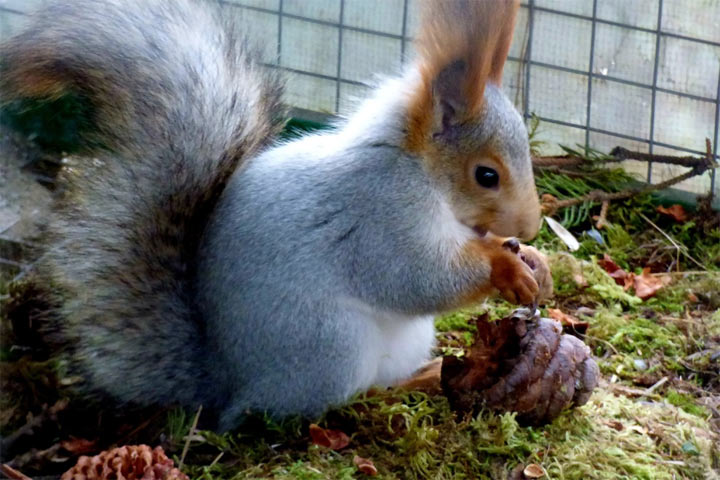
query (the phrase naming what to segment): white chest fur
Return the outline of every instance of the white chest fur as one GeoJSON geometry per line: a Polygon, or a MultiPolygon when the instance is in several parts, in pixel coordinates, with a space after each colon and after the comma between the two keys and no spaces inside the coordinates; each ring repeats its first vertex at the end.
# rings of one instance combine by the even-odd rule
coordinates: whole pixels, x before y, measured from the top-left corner
{"type": "Polygon", "coordinates": [[[363,326],[363,333],[357,391],[364,390],[374,385],[383,386],[390,386],[408,378],[429,360],[435,340],[434,319],[433,315],[413,316],[380,311],[360,302],[352,301],[352,309],[363,326]]]}
{"type": "Polygon", "coordinates": [[[375,355],[377,359],[377,372],[373,383],[380,385],[391,385],[408,378],[426,362],[430,359],[431,352],[435,339],[434,316],[425,316],[409,318],[387,318],[387,315],[375,319],[376,326],[381,335],[375,355]]]}

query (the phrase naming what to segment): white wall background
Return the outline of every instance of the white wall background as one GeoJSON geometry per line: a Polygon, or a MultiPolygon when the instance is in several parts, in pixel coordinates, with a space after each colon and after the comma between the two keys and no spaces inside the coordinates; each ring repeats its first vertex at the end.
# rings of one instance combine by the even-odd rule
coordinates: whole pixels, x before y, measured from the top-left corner
{"type": "MultiPolygon", "coordinates": [[[[720,0],[526,0],[520,12],[515,39],[505,74],[505,90],[523,113],[541,116],[541,138],[548,142],[547,153],[557,153],[557,143],[572,146],[587,144],[604,151],[619,145],[646,152],[676,154],[705,152],[705,137],[717,144],[720,136],[720,0]]],[[[266,63],[285,69],[289,78],[286,101],[295,107],[330,114],[348,114],[359,96],[365,95],[377,74],[396,74],[412,56],[411,38],[418,21],[417,0],[226,0],[228,14],[239,15],[251,38],[262,47],[266,63]]],[[[47,0],[0,0],[0,39],[21,28],[27,13],[47,0]]],[[[684,171],[675,167],[627,161],[626,169],[656,183],[684,171]]],[[[686,182],[679,187],[697,193],[706,193],[713,182],[709,173],[686,182]]],[[[720,173],[713,186],[720,196],[720,173]]]]}

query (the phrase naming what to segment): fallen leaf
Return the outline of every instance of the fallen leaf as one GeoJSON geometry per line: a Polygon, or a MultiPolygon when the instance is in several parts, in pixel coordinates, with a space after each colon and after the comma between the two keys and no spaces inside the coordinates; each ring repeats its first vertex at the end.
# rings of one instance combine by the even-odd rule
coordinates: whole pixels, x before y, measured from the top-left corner
{"type": "Polygon", "coordinates": [[[74,455],[83,455],[92,452],[96,450],[96,443],[97,442],[81,438],[71,438],[70,440],[66,440],[61,442],[62,448],[74,455]]]}
{"type": "Polygon", "coordinates": [[[615,280],[618,285],[624,286],[626,290],[630,287],[628,280],[628,278],[633,274],[629,274],[613,261],[610,255],[604,254],[603,258],[598,260],[598,264],[615,280]]]}
{"type": "Polygon", "coordinates": [[[617,270],[621,269],[608,254],[604,254],[602,259],[598,259],[598,264],[605,269],[607,273],[612,273],[617,270]]]}
{"type": "Polygon", "coordinates": [[[350,442],[349,437],[344,432],[337,430],[325,429],[315,424],[310,424],[309,431],[310,435],[314,444],[329,448],[335,450],[339,450],[348,446],[350,442]]]}
{"type": "Polygon", "coordinates": [[[620,421],[616,420],[608,420],[604,421],[604,423],[611,428],[612,428],[617,431],[621,431],[625,430],[623,425],[620,421]]]}
{"type": "Polygon", "coordinates": [[[633,273],[629,273],[624,279],[624,283],[623,288],[626,293],[632,287],[634,286],[634,280],[636,276],[637,275],[633,273]]]}
{"type": "Polygon", "coordinates": [[[697,303],[699,302],[699,298],[692,292],[688,292],[688,296],[687,294],[688,301],[692,302],[693,303],[697,303]]]}
{"type": "Polygon", "coordinates": [[[585,321],[582,321],[573,316],[562,311],[560,309],[548,308],[548,313],[551,318],[560,322],[563,327],[568,327],[572,329],[572,331],[582,334],[585,334],[589,325],[589,323],[585,321]]]}
{"type": "Polygon", "coordinates": [[[523,473],[524,476],[529,479],[535,479],[543,477],[545,473],[542,467],[537,464],[532,463],[534,464],[530,464],[524,468],[523,473]]]}
{"type": "Polygon", "coordinates": [[[659,290],[671,282],[670,276],[666,275],[661,275],[655,276],[650,273],[650,268],[645,268],[641,275],[634,275],[633,282],[633,288],[634,286],[636,296],[644,300],[653,296],[659,290]]]}
{"type": "Polygon", "coordinates": [[[369,476],[373,476],[377,475],[378,471],[373,462],[369,459],[364,458],[357,455],[354,455],[353,462],[357,467],[359,471],[369,476]]]}
{"type": "Polygon", "coordinates": [[[657,206],[656,211],[662,214],[673,218],[676,222],[683,223],[687,221],[687,214],[683,207],[678,204],[676,204],[669,207],[657,206]]]}

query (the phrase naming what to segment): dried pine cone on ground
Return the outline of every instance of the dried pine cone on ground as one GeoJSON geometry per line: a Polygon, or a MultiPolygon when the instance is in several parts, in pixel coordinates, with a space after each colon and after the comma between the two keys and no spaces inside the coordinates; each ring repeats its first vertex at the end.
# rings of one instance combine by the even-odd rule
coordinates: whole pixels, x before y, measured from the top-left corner
{"type": "Polygon", "coordinates": [[[125,446],[108,450],[92,457],[82,456],[74,467],[62,475],[61,480],[189,480],[187,476],[174,466],[173,460],[167,457],[160,446],[153,449],[146,445],[125,446]]]}
{"type": "Polygon", "coordinates": [[[461,357],[448,356],[443,359],[441,378],[443,390],[450,400],[454,408],[461,411],[474,411],[484,406],[501,411],[517,412],[518,420],[526,424],[544,424],[557,417],[563,409],[585,404],[598,382],[599,370],[586,345],[576,337],[563,334],[561,325],[554,320],[537,317],[527,309],[519,309],[509,317],[496,322],[489,322],[486,315],[476,318],[477,332],[474,343],[465,356],[461,357]]]}

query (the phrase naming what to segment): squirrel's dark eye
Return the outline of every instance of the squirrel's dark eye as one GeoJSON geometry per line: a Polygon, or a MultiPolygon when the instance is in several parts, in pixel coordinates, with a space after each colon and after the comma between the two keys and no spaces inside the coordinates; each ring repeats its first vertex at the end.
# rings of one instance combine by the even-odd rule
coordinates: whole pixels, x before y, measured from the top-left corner
{"type": "Polygon", "coordinates": [[[482,166],[478,166],[475,170],[475,178],[478,184],[483,187],[488,188],[492,188],[498,185],[499,181],[499,176],[497,172],[493,169],[486,167],[482,166]]]}

